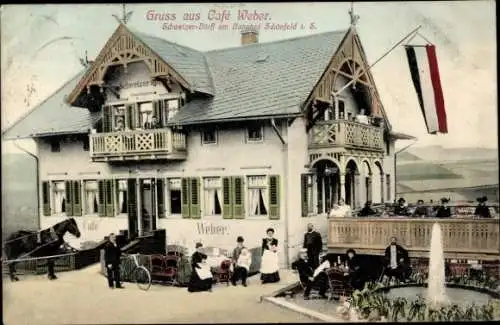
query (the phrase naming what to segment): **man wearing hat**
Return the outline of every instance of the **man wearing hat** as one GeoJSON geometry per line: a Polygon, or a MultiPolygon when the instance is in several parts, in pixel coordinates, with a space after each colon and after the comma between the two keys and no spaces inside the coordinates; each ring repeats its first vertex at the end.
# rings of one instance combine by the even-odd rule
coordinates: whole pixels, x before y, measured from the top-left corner
{"type": "Polygon", "coordinates": [[[401,197],[398,201],[398,203],[395,208],[394,211],[394,215],[399,216],[407,216],[409,215],[408,210],[405,199],[401,197]]]}
{"type": "Polygon", "coordinates": [[[371,202],[370,200],[366,202],[363,208],[362,208],[358,214],[359,217],[365,217],[372,216],[377,214],[377,212],[372,209],[372,200],[371,202]]]}
{"type": "Polygon", "coordinates": [[[435,218],[450,218],[451,216],[451,211],[449,206],[448,205],[449,199],[445,198],[442,198],[441,200],[441,204],[438,208],[436,213],[435,218]]]}
{"type": "Polygon", "coordinates": [[[491,218],[491,214],[489,209],[490,208],[486,206],[487,198],[486,196],[482,196],[484,197],[477,198],[478,203],[479,203],[476,208],[475,211],[474,215],[483,218],[491,218]]]}

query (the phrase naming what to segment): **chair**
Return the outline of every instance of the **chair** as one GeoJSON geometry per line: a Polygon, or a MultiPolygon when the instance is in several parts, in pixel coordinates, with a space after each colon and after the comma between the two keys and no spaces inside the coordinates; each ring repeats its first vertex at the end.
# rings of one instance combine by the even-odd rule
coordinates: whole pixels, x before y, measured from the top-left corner
{"type": "Polygon", "coordinates": [[[354,290],[350,284],[348,278],[344,274],[344,272],[335,268],[330,268],[325,271],[327,276],[330,289],[329,300],[335,298],[339,298],[343,296],[350,296],[354,290]]]}
{"type": "Polygon", "coordinates": [[[227,259],[222,261],[219,267],[216,271],[216,278],[218,283],[226,282],[228,286],[230,281],[231,281],[232,273],[230,269],[231,267],[231,260],[227,259]]]}
{"type": "Polygon", "coordinates": [[[167,256],[159,255],[154,255],[151,257],[152,269],[152,273],[151,271],[152,276],[160,277],[162,281],[173,285],[177,284],[177,280],[178,268],[180,258],[175,255],[165,255],[167,256]]]}

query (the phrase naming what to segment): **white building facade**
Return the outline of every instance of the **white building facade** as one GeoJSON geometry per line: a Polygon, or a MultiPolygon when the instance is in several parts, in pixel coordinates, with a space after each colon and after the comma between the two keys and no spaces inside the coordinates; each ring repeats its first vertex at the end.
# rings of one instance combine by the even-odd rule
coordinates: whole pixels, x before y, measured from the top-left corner
{"type": "MultiPolygon", "coordinates": [[[[306,225],[311,222],[327,241],[327,215],[333,203],[342,198],[356,210],[369,200],[375,203],[392,202],[394,198],[394,143],[397,138],[391,129],[367,66],[361,44],[354,28],[344,31],[326,33],[272,43],[243,44],[240,48],[201,52],[131,30],[121,24],[90,66],[4,133],[5,139],[34,138],[38,147],[40,187],[40,222],[42,230],[70,216],[76,219],[82,234],[79,239],[68,236],[69,243],[76,247],[87,241],[99,241],[112,232],[127,230],[131,238],[162,228],[166,229],[168,244],[179,244],[191,250],[199,240],[205,245],[231,250],[236,244],[236,236],[244,236],[247,248],[259,247],[268,227],[273,228],[279,242],[281,264],[286,267],[301,247],[306,225]],[[303,70],[283,74],[292,59],[302,62],[303,70]],[[335,93],[354,79],[355,83],[339,93],[335,93]],[[304,62],[303,56],[310,56],[311,63],[304,62]],[[316,68],[318,61],[326,64],[316,68]]],[[[257,39],[245,37],[243,43],[257,39]]]]}

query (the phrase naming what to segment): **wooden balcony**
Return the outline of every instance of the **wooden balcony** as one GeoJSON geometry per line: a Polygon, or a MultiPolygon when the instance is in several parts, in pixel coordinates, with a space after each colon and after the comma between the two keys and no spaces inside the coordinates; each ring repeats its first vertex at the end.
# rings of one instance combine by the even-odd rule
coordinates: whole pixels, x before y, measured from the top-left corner
{"type": "Polygon", "coordinates": [[[396,236],[400,244],[409,251],[410,257],[428,257],[433,223],[437,222],[441,225],[444,254],[445,258],[456,259],[491,260],[500,260],[500,219],[426,219],[398,218],[380,218],[335,218],[329,219],[328,232],[328,250],[337,253],[344,253],[348,248],[352,248],[359,254],[383,255],[385,250],[389,243],[392,236],[396,236]]]}
{"type": "Polygon", "coordinates": [[[381,127],[344,120],[334,120],[330,121],[321,121],[316,123],[309,132],[309,149],[339,147],[378,151],[384,151],[383,131],[383,127],[381,127]]]}
{"type": "Polygon", "coordinates": [[[96,162],[111,161],[138,160],[155,160],[160,159],[179,160],[183,160],[187,158],[187,154],[186,135],[172,131],[171,129],[163,128],[164,129],[136,130],[118,132],[90,134],[90,156],[92,160],[96,162]]]}

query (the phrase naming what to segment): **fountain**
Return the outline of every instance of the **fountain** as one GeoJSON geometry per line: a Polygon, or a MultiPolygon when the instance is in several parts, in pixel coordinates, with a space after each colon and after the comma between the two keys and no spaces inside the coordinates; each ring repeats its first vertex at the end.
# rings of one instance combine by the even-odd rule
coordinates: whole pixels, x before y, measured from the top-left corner
{"type": "Polygon", "coordinates": [[[399,297],[403,297],[410,301],[415,299],[417,295],[425,298],[431,307],[437,307],[451,303],[463,306],[467,305],[473,302],[477,305],[482,305],[487,304],[492,297],[493,293],[487,292],[480,292],[471,288],[466,288],[462,286],[451,285],[447,285],[445,279],[445,267],[441,228],[438,222],[433,224],[429,256],[429,264],[427,288],[423,285],[418,285],[412,284],[399,287],[383,289],[388,298],[395,299],[399,297]]]}
{"type": "Polygon", "coordinates": [[[432,230],[429,261],[429,274],[428,278],[427,301],[436,307],[440,305],[450,302],[446,293],[445,276],[444,254],[443,250],[441,228],[438,223],[434,223],[432,230]]]}

